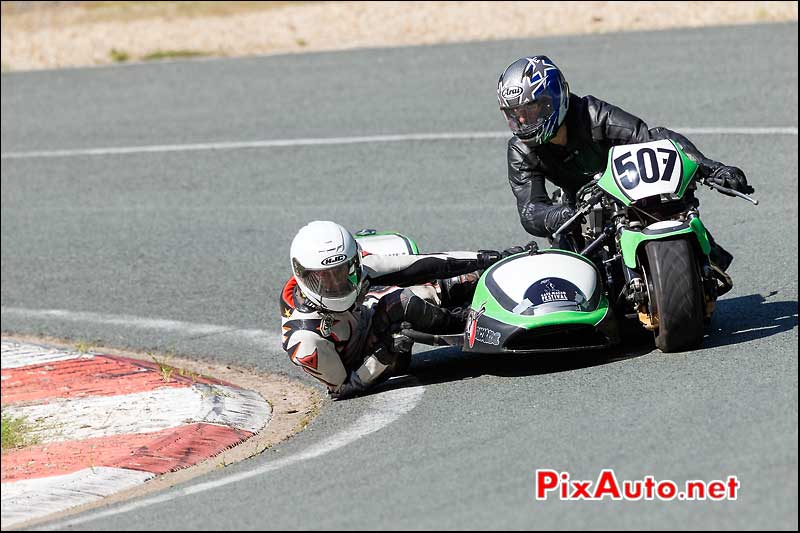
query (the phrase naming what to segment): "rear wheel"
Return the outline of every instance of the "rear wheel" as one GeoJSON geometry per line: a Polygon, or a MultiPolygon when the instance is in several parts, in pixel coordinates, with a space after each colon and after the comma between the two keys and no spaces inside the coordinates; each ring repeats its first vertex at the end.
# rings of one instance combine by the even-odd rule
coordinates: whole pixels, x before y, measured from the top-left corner
{"type": "Polygon", "coordinates": [[[703,340],[704,329],[703,294],[693,249],[686,239],[662,241],[648,241],[645,246],[648,263],[646,270],[651,315],[657,319],[657,328],[654,333],[656,346],[663,352],[672,352],[690,350],[699,347],[703,340]]]}

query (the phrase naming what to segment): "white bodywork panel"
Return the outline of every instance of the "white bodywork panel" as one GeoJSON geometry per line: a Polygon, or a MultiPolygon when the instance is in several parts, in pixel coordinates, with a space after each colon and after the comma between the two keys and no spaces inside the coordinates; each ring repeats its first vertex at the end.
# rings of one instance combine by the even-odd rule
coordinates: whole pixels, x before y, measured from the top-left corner
{"type": "Polygon", "coordinates": [[[371,236],[358,237],[357,241],[363,250],[371,254],[386,256],[409,255],[407,241],[403,238],[397,235],[369,235],[371,236]]]}
{"type": "Polygon", "coordinates": [[[662,221],[658,222],[648,225],[646,229],[655,231],[660,230],[680,227],[684,225],[684,222],[680,221],[666,220],[668,221],[662,221]]]}
{"type": "Polygon", "coordinates": [[[595,269],[584,261],[568,254],[556,253],[543,253],[530,256],[522,256],[503,263],[495,269],[493,277],[499,288],[515,302],[520,303],[525,299],[525,294],[529,287],[538,281],[551,277],[563,278],[571,282],[580,289],[587,299],[591,299],[597,289],[597,275],[595,269]]]}

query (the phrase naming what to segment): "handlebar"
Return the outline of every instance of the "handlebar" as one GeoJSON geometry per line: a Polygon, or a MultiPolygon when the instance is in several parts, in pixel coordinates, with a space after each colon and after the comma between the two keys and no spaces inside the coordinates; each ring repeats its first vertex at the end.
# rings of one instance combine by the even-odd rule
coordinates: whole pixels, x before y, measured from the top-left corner
{"type": "MultiPolygon", "coordinates": [[[[598,203],[606,193],[602,189],[592,195],[572,217],[559,227],[552,237],[554,241],[558,240],[564,232],[578,220],[590,212],[594,205],[598,203]]],[[[750,202],[754,205],[759,205],[759,201],[746,194],[740,192],[723,186],[713,182],[709,177],[704,177],[701,182],[711,188],[728,195],[741,198],[750,202]]],[[[603,234],[594,242],[589,245],[584,252],[591,252],[605,240],[608,236],[603,234]]],[[[596,180],[582,187],[576,196],[579,197],[586,191],[591,190],[592,186],[596,185],[596,180]]]]}

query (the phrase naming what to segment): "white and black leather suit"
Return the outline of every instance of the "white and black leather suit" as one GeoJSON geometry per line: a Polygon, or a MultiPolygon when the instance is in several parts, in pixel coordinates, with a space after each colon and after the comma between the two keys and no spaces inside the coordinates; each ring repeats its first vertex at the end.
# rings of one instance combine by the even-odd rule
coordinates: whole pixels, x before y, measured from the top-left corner
{"type": "Polygon", "coordinates": [[[330,312],[318,308],[305,298],[294,276],[285,284],[279,299],[282,324],[282,345],[292,362],[321,382],[337,397],[344,397],[368,388],[390,373],[400,352],[411,349],[392,346],[393,334],[404,321],[411,327],[429,333],[454,332],[464,327],[464,309],[452,310],[454,306],[467,305],[478,280],[477,271],[487,268],[502,257],[499,252],[485,250],[477,252],[451,252],[405,256],[372,254],[361,251],[365,278],[360,296],[351,308],[342,312],[330,312]]]}

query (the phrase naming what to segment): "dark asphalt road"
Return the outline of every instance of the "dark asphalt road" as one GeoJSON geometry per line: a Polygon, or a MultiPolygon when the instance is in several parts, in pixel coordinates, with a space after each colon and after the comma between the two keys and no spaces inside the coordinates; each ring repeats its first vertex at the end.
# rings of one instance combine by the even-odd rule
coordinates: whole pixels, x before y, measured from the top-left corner
{"type": "MultiPolygon", "coordinates": [[[[692,140],[710,157],[741,166],[757,189],[759,208],[706,190],[702,195],[704,220],[736,258],[731,270],[737,287],[719,302],[712,335],[700,351],[666,355],[646,348],[600,357],[490,358],[437,350],[417,354],[412,370],[425,389],[418,406],[391,424],[327,454],[209,491],[82,524],[92,529],[389,529],[470,529],[797,528],[797,134],[770,135],[693,135],[692,140]],[[614,468],[619,479],[713,480],[738,475],[741,498],[727,502],[536,502],[532,477],[538,467],[569,471],[574,479],[595,479],[602,468],[614,468]]],[[[424,250],[495,248],[526,242],[505,176],[505,141],[489,139],[2,160],[2,330],[97,341],[122,347],[162,350],[302,377],[278,351],[277,292],[289,274],[288,247],[294,232],[309,219],[333,219],[355,230],[366,226],[400,230],[416,238],[424,250]],[[229,326],[226,334],[200,335],[143,325],[98,323],[93,317],[123,316],[229,326]],[[96,314],[74,320],[25,314],[47,308],[96,314]],[[238,333],[254,329],[274,331],[275,342],[238,333]]],[[[547,53],[564,71],[574,92],[605,98],[656,125],[694,127],[798,127],[797,24],[784,24],[360,51],[2,74],[2,152],[431,132],[494,131],[504,127],[494,96],[498,73],[523,54],[547,53]]],[[[356,423],[375,401],[374,396],[328,405],[309,429],[277,449],[190,483],[195,484],[258,468],[321,443],[356,423]]]]}

